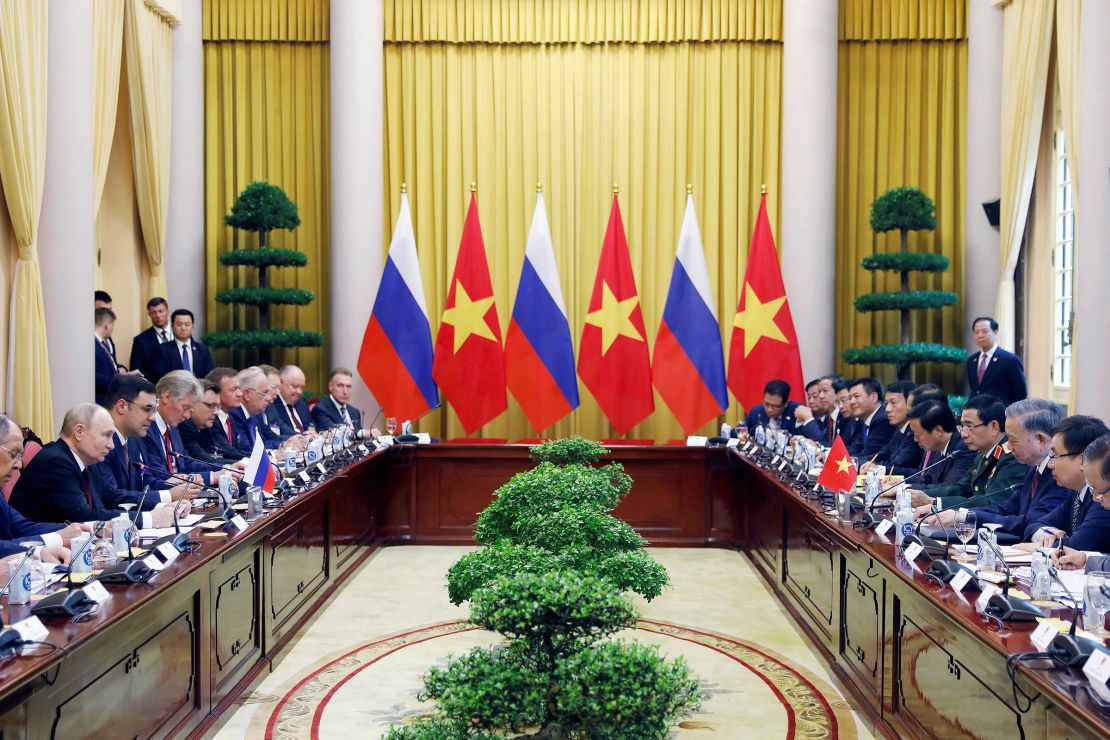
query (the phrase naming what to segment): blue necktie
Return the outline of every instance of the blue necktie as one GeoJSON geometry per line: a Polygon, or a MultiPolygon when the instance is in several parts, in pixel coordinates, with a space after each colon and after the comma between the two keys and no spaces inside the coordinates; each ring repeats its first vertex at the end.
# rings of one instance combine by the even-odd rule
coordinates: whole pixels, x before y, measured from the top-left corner
{"type": "Polygon", "coordinates": [[[192,371],[187,345],[182,345],[181,349],[183,370],[192,371]]]}

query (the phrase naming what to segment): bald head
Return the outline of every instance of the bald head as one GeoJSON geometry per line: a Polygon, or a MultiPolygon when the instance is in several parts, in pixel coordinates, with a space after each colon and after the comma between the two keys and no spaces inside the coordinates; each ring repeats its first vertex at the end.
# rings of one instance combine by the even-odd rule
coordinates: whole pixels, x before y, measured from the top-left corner
{"type": "Polygon", "coordinates": [[[298,367],[294,365],[287,365],[281,368],[280,375],[280,394],[284,402],[291,406],[296,404],[302,397],[306,380],[303,371],[298,367]]]}

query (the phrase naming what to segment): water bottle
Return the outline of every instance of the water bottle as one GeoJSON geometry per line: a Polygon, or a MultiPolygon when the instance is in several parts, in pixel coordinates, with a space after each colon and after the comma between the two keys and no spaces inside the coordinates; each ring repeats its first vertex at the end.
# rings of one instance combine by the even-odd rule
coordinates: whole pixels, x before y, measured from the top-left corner
{"type": "Polygon", "coordinates": [[[8,566],[9,589],[8,596],[8,604],[28,604],[30,600],[31,580],[31,565],[30,558],[22,558],[10,560],[8,566]]]}
{"type": "Polygon", "coordinates": [[[1031,565],[1032,572],[1031,587],[1031,597],[1033,601],[1050,601],[1052,596],[1052,580],[1049,573],[1048,556],[1043,552],[1038,551],[1033,554],[1031,565]]]}
{"type": "Polygon", "coordinates": [[[291,476],[295,473],[297,466],[297,453],[291,449],[287,449],[285,452],[285,471],[287,476],[291,476]]]}
{"type": "Polygon", "coordinates": [[[912,535],[914,531],[914,516],[912,508],[908,506],[901,506],[897,508],[895,516],[896,533],[895,538],[895,543],[896,547],[901,547],[903,542],[906,537],[912,535]]]}
{"type": "Polygon", "coordinates": [[[912,510],[912,496],[909,491],[908,487],[904,484],[900,484],[897,491],[895,504],[896,508],[907,508],[912,510]]]}
{"type": "Polygon", "coordinates": [[[732,436],[732,427],[726,423],[721,424],[720,436],[727,439],[732,436]]]}
{"type": "Polygon", "coordinates": [[[131,524],[129,517],[125,514],[122,514],[113,520],[113,546],[116,552],[126,554],[128,551],[128,541],[130,532],[131,524]]]}
{"type": "Polygon", "coordinates": [[[754,436],[757,444],[761,446],[765,446],[767,441],[767,437],[766,432],[763,425],[761,424],[756,427],[754,436]]]}
{"type": "Polygon", "coordinates": [[[320,462],[322,458],[322,450],[323,444],[321,439],[317,438],[310,443],[306,452],[306,467],[320,462]]]}
{"type": "Polygon", "coordinates": [[[879,478],[874,470],[869,470],[865,482],[865,500],[868,505],[871,505],[880,492],[879,478]]]}
{"type": "Polygon", "coordinates": [[[70,568],[72,573],[87,573],[91,572],[91,545],[88,544],[92,538],[92,534],[88,532],[84,532],[71,540],[71,553],[77,554],[77,557],[71,561],[70,568]]]}
{"type": "Polygon", "coordinates": [[[993,550],[988,543],[991,542],[992,536],[991,531],[984,527],[978,530],[977,541],[978,545],[977,550],[977,564],[981,570],[995,570],[996,566],[996,558],[993,550]]]}

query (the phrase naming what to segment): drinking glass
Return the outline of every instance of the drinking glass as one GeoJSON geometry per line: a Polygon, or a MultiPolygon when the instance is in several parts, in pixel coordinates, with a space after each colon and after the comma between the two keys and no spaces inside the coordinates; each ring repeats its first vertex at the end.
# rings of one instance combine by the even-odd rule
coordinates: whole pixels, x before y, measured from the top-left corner
{"type": "Polygon", "coordinates": [[[1105,618],[1107,611],[1110,611],[1110,573],[1097,571],[1087,573],[1086,584],[1086,607],[1090,613],[1084,613],[1084,626],[1089,633],[1103,637],[1110,634],[1105,628],[1105,618]]]}
{"type": "Polygon", "coordinates": [[[391,437],[396,432],[397,426],[397,419],[394,417],[387,417],[386,422],[386,428],[387,432],[391,437]]]}
{"type": "Polygon", "coordinates": [[[964,550],[961,554],[958,560],[965,562],[972,560],[967,551],[967,545],[974,537],[977,527],[977,518],[974,512],[968,511],[957,516],[954,527],[956,535],[964,546],[964,550]]]}

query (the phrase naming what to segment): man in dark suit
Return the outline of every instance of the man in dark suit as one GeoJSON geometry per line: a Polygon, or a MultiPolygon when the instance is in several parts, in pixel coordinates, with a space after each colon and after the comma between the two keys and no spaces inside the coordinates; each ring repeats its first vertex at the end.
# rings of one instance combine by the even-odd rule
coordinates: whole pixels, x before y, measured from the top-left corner
{"type": "Polygon", "coordinates": [[[799,425],[796,418],[796,412],[802,406],[797,402],[788,400],[791,390],[790,385],[782,380],[776,379],[768,382],[765,386],[762,404],[751,409],[746,418],[744,424],[749,434],[753,434],[759,425],[770,431],[784,431],[793,436],[799,425]]]}
{"type": "Polygon", "coordinates": [[[1093,442],[1110,431],[1100,419],[1082,415],[1064,418],[1054,429],[1048,466],[1057,484],[1069,490],[1069,495],[1057,508],[1043,517],[1029,524],[1025,533],[1025,540],[1033,544],[1029,547],[1040,545],[1051,546],[1059,539],[1063,539],[1069,547],[1083,551],[1110,551],[1110,510],[1105,509],[1096,501],[1086,481],[1083,463],[1083,451],[1093,442]]]}
{"type": "Polygon", "coordinates": [[[927,505],[932,500],[924,492],[932,487],[955,484],[966,475],[974,460],[974,453],[968,450],[957,430],[956,419],[947,403],[935,401],[924,403],[916,403],[908,414],[915,441],[924,451],[921,468],[922,472],[911,490],[913,506],[927,505]]]}
{"type": "MultiPolygon", "coordinates": [[[[89,468],[103,460],[114,445],[115,430],[110,416],[104,407],[85,402],[68,411],[64,417],[59,439],[45,445],[23,471],[11,495],[11,506],[28,518],[39,522],[75,521],[80,522],[107,521],[120,515],[123,510],[107,505],[103,498],[104,486],[102,477],[89,468]]],[[[128,514],[133,520],[140,521],[143,528],[173,526],[173,504],[160,504],[153,511],[144,513],[132,511],[128,514]]],[[[188,501],[180,503],[179,514],[188,513],[188,501]]]]}
{"type": "Polygon", "coordinates": [[[238,380],[242,395],[242,403],[228,412],[234,430],[239,452],[248,457],[253,449],[255,437],[260,435],[267,450],[281,447],[282,438],[270,429],[265,417],[265,413],[271,402],[272,397],[270,380],[261,368],[255,366],[244,369],[239,373],[238,380]]]}
{"type": "MultiPolygon", "coordinates": [[[[1047,515],[1068,497],[1069,491],[1057,484],[1047,469],[1050,458],[1050,442],[1052,430],[1064,416],[1061,405],[1044,399],[1030,398],[1012,404],[1006,408],[1005,430],[1013,456],[1027,468],[1021,486],[1002,503],[973,507],[969,510],[976,514],[978,525],[997,523],[1001,525],[999,532],[1020,541],[1031,523],[1047,515]]],[[[944,526],[952,526],[960,511],[945,511],[936,516],[944,526]]]]}
{"type": "Polygon", "coordinates": [[[995,395],[1005,406],[1027,397],[1027,387],[1025,373],[1021,359],[1014,354],[1000,348],[997,341],[998,322],[990,317],[979,317],[973,321],[973,336],[979,351],[972,354],[967,358],[966,369],[970,397],[980,394],[995,395]]]}
{"type": "Polygon", "coordinates": [[[147,313],[153,325],[134,337],[130,360],[130,369],[140,371],[150,382],[156,382],[159,378],[161,363],[160,345],[174,341],[169,324],[169,310],[167,301],[161,297],[154,297],[147,302],[147,313]]]}
{"type": "Polygon", "coordinates": [[[98,403],[102,403],[108,386],[121,369],[116,362],[114,352],[114,346],[110,344],[110,340],[116,320],[116,316],[110,308],[96,308],[95,313],[95,326],[94,330],[95,346],[95,397],[98,403]]]}
{"type": "Polygon", "coordinates": [[[892,437],[894,431],[889,423],[883,407],[883,386],[877,379],[869,377],[863,377],[849,381],[849,408],[855,423],[849,433],[842,435],[850,455],[858,457],[865,462],[872,460],[892,437]]]}
{"type": "Polygon", "coordinates": [[[295,365],[286,365],[279,371],[279,394],[267,410],[267,415],[279,428],[281,433],[287,436],[303,433],[314,427],[310,409],[302,397],[305,384],[305,376],[302,370],[295,365]]]}
{"type": "Polygon", "coordinates": [[[242,455],[229,445],[228,439],[215,424],[220,407],[219,388],[213,381],[206,378],[200,381],[204,390],[201,402],[194,407],[191,418],[182,420],[177,428],[188,456],[217,465],[230,465],[241,459],[242,455]]]}
{"type": "Polygon", "coordinates": [[[376,428],[365,429],[361,412],[349,403],[353,385],[353,374],[348,368],[338,367],[332,370],[328,384],[329,396],[318,401],[312,412],[312,418],[317,431],[322,432],[341,424],[348,424],[353,427],[357,438],[362,439],[375,438],[381,434],[376,428]]]}
{"type": "Polygon", "coordinates": [[[888,475],[905,475],[914,470],[920,469],[923,452],[914,439],[913,432],[908,419],[909,405],[908,398],[915,387],[913,383],[906,381],[895,381],[886,388],[884,409],[893,435],[884,445],[872,462],[865,462],[860,469],[860,473],[864,474],[873,466],[884,466],[888,475]]]}
{"type": "Polygon", "coordinates": [[[175,370],[187,370],[197,377],[204,377],[215,368],[208,348],[202,343],[192,338],[194,320],[192,312],[187,309],[176,309],[171,315],[171,326],[174,337],[173,341],[163,344],[159,347],[160,357],[160,376],[175,370]]]}

